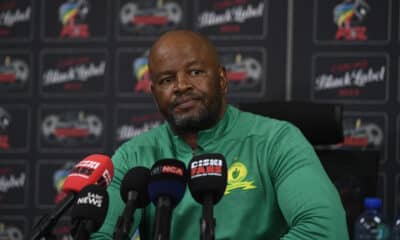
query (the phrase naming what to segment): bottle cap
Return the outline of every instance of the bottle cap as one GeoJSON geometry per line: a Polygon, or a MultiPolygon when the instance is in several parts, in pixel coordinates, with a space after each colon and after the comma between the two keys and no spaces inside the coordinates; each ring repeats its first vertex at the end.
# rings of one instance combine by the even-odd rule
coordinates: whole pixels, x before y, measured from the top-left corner
{"type": "Polygon", "coordinates": [[[370,198],[365,198],[364,203],[365,208],[368,209],[380,209],[382,205],[382,200],[380,198],[368,197],[370,198]]]}

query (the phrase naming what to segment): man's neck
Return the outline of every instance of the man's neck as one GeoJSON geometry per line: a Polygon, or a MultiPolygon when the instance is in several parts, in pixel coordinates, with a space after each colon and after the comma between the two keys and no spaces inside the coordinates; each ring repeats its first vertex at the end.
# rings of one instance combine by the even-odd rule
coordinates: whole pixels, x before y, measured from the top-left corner
{"type": "Polygon", "coordinates": [[[181,136],[184,140],[192,149],[196,149],[197,147],[197,142],[198,138],[197,140],[198,134],[196,133],[185,133],[181,135],[181,136]]]}

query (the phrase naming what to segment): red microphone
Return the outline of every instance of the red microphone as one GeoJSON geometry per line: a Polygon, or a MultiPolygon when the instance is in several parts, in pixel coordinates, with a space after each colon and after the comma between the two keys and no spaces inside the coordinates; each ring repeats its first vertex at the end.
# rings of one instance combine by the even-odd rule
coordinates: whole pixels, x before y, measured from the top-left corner
{"type": "Polygon", "coordinates": [[[79,192],[85,187],[91,184],[95,184],[106,187],[109,185],[113,177],[114,173],[113,165],[111,160],[108,156],[101,154],[91,154],[78,163],[74,167],[64,182],[62,189],[65,193],[74,192],[79,192]]]}
{"type": "Polygon", "coordinates": [[[64,212],[70,207],[75,200],[78,193],[85,187],[92,184],[99,185],[105,187],[110,184],[114,174],[114,168],[110,157],[102,154],[91,154],[78,163],[74,167],[64,182],[62,190],[66,195],[62,201],[57,205],[55,210],[49,215],[45,215],[36,225],[31,234],[31,240],[39,239],[48,235],[50,231],[64,212]]]}

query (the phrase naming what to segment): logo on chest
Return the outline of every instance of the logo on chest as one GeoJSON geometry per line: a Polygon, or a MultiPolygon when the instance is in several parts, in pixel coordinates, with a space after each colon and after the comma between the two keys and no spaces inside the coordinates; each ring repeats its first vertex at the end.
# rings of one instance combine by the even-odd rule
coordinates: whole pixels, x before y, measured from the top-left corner
{"type": "Polygon", "coordinates": [[[247,167],[242,163],[240,162],[235,162],[229,167],[228,172],[228,181],[227,186],[225,191],[225,195],[231,194],[230,193],[234,190],[249,190],[254,189],[257,187],[254,185],[254,181],[250,181],[246,180],[248,173],[247,167]]]}

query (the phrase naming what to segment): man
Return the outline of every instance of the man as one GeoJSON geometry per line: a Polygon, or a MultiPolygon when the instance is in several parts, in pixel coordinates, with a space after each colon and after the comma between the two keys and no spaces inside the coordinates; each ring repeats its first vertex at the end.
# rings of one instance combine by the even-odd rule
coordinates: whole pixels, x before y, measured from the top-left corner
{"type": "MultiPolygon", "coordinates": [[[[150,168],[158,159],[169,158],[179,159],[187,164],[194,155],[206,153],[220,153],[225,156],[228,167],[228,184],[226,194],[214,208],[214,215],[216,220],[215,239],[293,239],[316,240],[321,239],[344,240],[348,239],[344,210],[337,192],[324,171],[313,149],[297,128],[288,123],[244,112],[227,104],[226,97],[228,85],[225,69],[220,65],[215,47],[203,36],[195,32],[180,30],[166,33],[155,42],[150,51],[149,58],[149,66],[152,83],[151,89],[157,106],[168,122],[130,140],[118,149],[113,157],[115,176],[109,188],[110,202],[107,218],[98,233],[92,235],[92,239],[111,238],[117,218],[122,212],[124,205],[120,198],[119,187],[122,178],[129,169],[138,165],[150,168]]],[[[182,200],[173,211],[170,238],[174,240],[198,239],[200,234],[199,224],[202,208],[191,196],[187,190],[182,200]]],[[[139,226],[142,239],[151,239],[155,210],[152,204],[142,211],[136,211],[132,232],[139,226]]]]}

